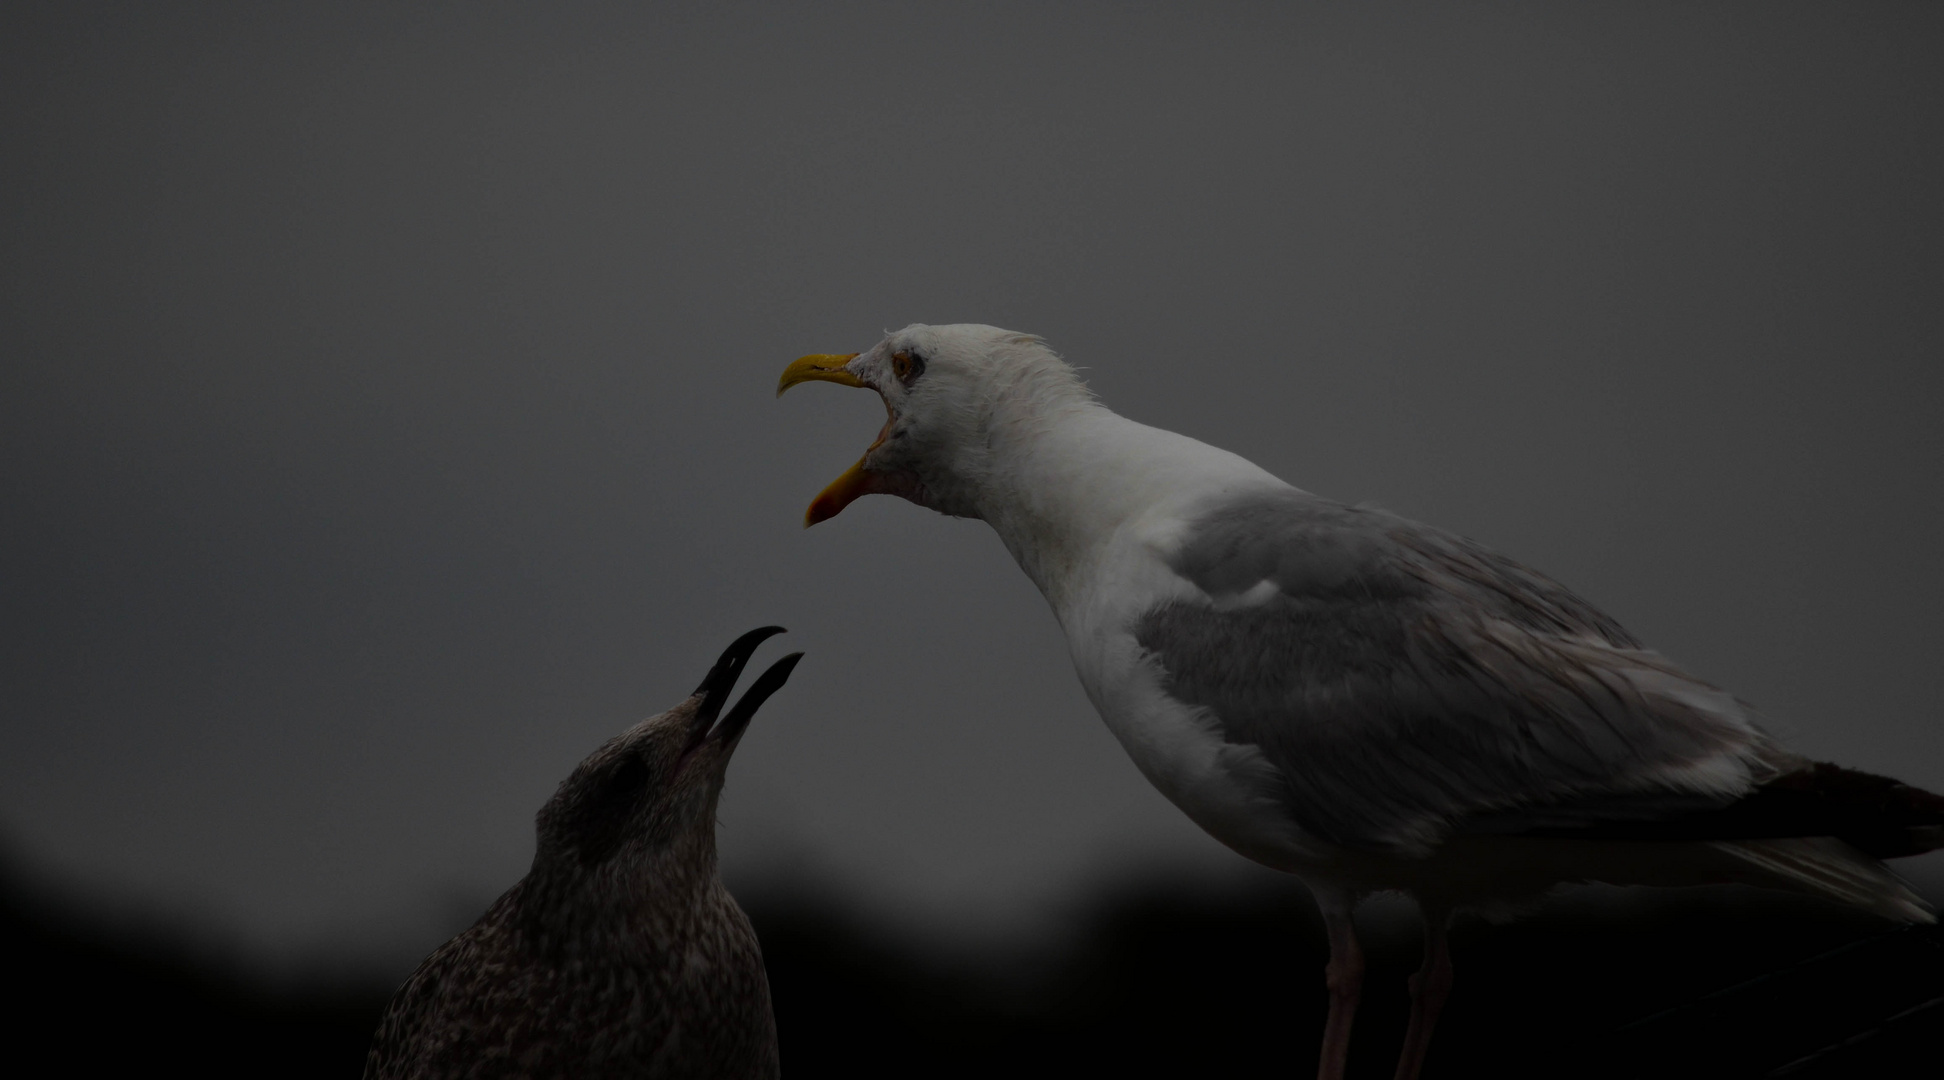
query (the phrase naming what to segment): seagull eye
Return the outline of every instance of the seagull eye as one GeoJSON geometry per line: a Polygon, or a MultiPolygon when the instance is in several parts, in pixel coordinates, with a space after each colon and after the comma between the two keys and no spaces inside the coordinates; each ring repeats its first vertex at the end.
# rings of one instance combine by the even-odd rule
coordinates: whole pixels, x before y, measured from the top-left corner
{"type": "Polygon", "coordinates": [[[925,367],[923,358],[907,351],[899,351],[891,357],[894,376],[908,388],[923,372],[925,367]]]}

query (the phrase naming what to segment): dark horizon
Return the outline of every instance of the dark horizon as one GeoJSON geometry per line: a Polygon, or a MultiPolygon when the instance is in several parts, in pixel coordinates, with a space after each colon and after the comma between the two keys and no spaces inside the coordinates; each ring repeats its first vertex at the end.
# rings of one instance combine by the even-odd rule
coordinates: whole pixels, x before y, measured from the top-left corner
{"type": "MultiPolygon", "coordinates": [[[[1085,1072],[1232,1074],[1301,1070],[1320,1033],[1322,944],[1321,923],[1301,885],[1286,877],[1219,892],[1156,876],[1097,897],[1054,949],[953,963],[908,947],[833,899],[764,893],[745,901],[763,941],[786,1068],[794,1074],[983,1076],[998,1068],[1019,1076],[1068,1076],[1085,1072]]],[[[1488,1069],[1496,1076],[1787,1075],[1801,1079],[1891,1074],[1932,1059],[1944,977],[1944,933],[1934,926],[1886,930],[1878,921],[1803,898],[1713,889],[1586,893],[1511,926],[1463,919],[1453,933],[1464,976],[1430,1066],[1440,1074],[1488,1069]]],[[[103,926],[0,873],[0,939],[9,942],[18,980],[38,990],[14,1015],[21,1032],[70,1047],[68,1063],[80,1071],[141,1068],[160,1060],[195,1061],[200,1075],[353,1076],[396,979],[371,971],[268,977],[163,931],[103,926]],[[119,1038],[99,1038],[102,1015],[118,1017],[119,1038]]],[[[1368,996],[1349,1064],[1351,1077],[1386,1077],[1404,1030],[1403,976],[1417,964],[1413,941],[1392,927],[1369,938],[1371,973],[1385,985],[1368,996]]]]}

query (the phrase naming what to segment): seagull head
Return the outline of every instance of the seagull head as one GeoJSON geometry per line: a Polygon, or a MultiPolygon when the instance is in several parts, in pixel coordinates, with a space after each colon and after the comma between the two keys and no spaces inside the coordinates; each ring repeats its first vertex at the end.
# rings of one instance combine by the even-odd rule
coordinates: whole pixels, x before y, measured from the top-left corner
{"type": "Polygon", "coordinates": [[[816,497],[806,512],[806,527],[828,519],[865,494],[892,494],[948,515],[980,518],[984,491],[1005,470],[1006,449],[1071,408],[1092,406],[1092,398],[1075,371],[1036,336],[978,324],[934,326],[914,324],[889,335],[866,353],[806,355],[789,365],[779,381],[778,395],[801,382],[822,381],[877,391],[886,407],[887,421],[861,459],[816,497]]]}
{"type": "Polygon", "coordinates": [[[760,643],[783,629],[767,626],[743,635],[728,647],[693,694],[669,710],[642,721],[593,752],[560,786],[539,814],[536,865],[571,871],[610,867],[637,868],[700,856],[712,865],[716,809],[729,760],[756,710],[786,681],[802,653],[787,655],[766,670],[731,708],[723,709],[746,662],[760,643]]]}

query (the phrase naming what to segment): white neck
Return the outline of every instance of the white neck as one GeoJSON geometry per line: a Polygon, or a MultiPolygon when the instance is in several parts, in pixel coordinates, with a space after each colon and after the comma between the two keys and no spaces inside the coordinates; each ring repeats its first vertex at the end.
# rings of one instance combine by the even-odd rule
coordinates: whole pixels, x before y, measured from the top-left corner
{"type": "Polygon", "coordinates": [[[995,425],[977,497],[979,515],[993,527],[1021,567],[1047,597],[1060,617],[1082,584],[1078,579],[1101,549],[1127,527],[1154,517],[1192,511],[1193,505],[1225,492],[1287,485],[1241,457],[1178,434],[1136,423],[1090,401],[1063,405],[1057,417],[1035,417],[1032,423],[995,425]]]}

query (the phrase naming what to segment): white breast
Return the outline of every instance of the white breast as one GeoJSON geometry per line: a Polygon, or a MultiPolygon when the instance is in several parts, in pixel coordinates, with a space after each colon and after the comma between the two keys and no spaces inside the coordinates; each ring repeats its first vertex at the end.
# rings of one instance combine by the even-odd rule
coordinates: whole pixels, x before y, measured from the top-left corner
{"type": "Polygon", "coordinates": [[[1060,614],[1080,681],[1101,717],[1148,780],[1202,828],[1245,857],[1293,872],[1327,857],[1329,846],[1297,829],[1275,797],[1275,768],[1257,748],[1226,743],[1214,718],[1167,695],[1161,667],[1136,641],[1132,629],[1136,619],[1156,605],[1173,598],[1208,601],[1194,586],[1177,576],[1158,555],[1179,530],[1171,515],[1131,525],[1095,559],[1060,614]]]}

